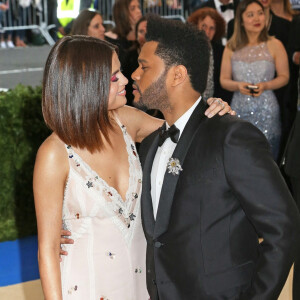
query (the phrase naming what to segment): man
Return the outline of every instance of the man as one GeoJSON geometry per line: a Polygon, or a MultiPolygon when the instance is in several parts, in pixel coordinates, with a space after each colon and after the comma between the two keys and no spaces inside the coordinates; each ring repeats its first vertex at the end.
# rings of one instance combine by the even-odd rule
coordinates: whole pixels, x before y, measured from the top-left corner
{"type": "Polygon", "coordinates": [[[233,0],[207,0],[209,1],[205,1],[197,8],[210,7],[215,9],[219,12],[226,22],[227,23],[232,19],[234,18],[234,4],[233,0]]]}
{"type": "Polygon", "coordinates": [[[208,68],[209,46],[204,33],[181,23],[152,17],[148,21],[146,42],[139,56],[139,68],[133,73],[135,104],[161,110],[167,123],[162,129],[153,133],[141,143],[140,156],[143,167],[143,186],[141,203],[143,226],[147,242],[147,285],[151,300],[197,300],[237,299],[258,300],[277,299],[284,284],[299,247],[300,225],[299,214],[277,167],[271,157],[268,144],[263,134],[249,123],[232,116],[218,117],[208,119],[204,117],[205,103],[201,99],[201,93],[205,90],[208,68]],[[259,245],[258,237],[264,239],[259,245]]]}

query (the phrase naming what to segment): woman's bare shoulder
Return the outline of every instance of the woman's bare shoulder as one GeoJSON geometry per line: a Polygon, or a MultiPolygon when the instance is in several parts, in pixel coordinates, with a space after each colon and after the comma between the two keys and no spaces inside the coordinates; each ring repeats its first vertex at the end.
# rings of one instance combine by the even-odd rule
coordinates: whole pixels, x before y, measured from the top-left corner
{"type": "Polygon", "coordinates": [[[272,36],[267,42],[267,45],[270,50],[274,51],[279,50],[283,50],[284,48],[284,47],[281,41],[272,36]]]}
{"type": "Polygon", "coordinates": [[[41,145],[37,153],[37,161],[41,161],[44,164],[52,164],[57,165],[64,164],[67,159],[67,154],[66,149],[64,144],[55,133],[52,133],[41,145]]]}
{"type": "Polygon", "coordinates": [[[279,58],[280,60],[281,58],[287,56],[285,48],[280,40],[276,39],[275,37],[271,37],[267,42],[267,46],[273,58],[275,59],[279,58]]]}

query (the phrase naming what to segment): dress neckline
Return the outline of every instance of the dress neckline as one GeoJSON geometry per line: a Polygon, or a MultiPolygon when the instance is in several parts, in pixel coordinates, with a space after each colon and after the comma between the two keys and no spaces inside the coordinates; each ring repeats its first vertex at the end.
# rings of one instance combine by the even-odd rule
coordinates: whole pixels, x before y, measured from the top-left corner
{"type": "MultiPolygon", "coordinates": [[[[130,195],[132,194],[131,187],[133,186],[132,183],[131,161],[131,156],[130,158],[131,153],[128,148],[127,133],[126,126],[121,123],[119,119],[115,116],[115,119],[122,132],[128,156],[129,174],[128,183],[128,187],[125,195],[125,199],[123,199],[121,195],[117,189],[107,183],[107,181],[100,176],[79,154],[75,152],[71,145],[65,145],[68,150],[72,153],[72,155],[76,157],[76,160],[77,164],[80,160],[80,165],[82,164],[93,176],[96,180],[100,181],[108,191],[112,193],[112,195],[117,197],[124,204],[129,202],[130,195]]],[[[69,158],[73,158],[71,157],[69,156],[69,158]]]]}

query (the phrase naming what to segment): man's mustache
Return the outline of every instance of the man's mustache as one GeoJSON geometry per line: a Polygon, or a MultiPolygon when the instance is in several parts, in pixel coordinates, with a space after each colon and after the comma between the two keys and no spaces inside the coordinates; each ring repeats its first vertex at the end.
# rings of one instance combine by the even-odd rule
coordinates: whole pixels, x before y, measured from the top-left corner
{"type": "Polygon", "coordinates": [[[133,88],[137,90],[138,90],[139,93],[142,94],[140,89],[137,83],[136,82],[135,80],[132,85],[133,88]]]}

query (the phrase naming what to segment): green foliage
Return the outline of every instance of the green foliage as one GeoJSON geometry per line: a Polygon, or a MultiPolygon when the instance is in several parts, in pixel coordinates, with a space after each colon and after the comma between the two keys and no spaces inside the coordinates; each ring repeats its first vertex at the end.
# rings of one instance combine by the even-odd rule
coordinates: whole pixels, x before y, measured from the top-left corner
{"type": "Polygon", "coordinates": [[[41,87],[34,88],[18,85],[16,88],[7,92],[0,93],[0,241],[10,240],[34,234],[36,233],[36,225],[32,187],[32,179],[35,156],[39,146],[50,133],[43,120],[41,109],[41,87]]]}

